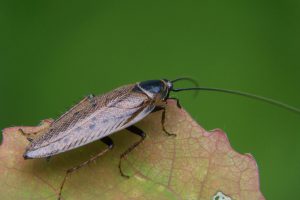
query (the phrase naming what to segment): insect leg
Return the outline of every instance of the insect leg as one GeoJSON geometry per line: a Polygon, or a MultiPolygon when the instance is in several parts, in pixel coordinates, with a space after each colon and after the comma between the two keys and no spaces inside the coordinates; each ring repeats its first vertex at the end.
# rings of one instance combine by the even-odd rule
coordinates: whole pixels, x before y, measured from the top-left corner
{"type": "Polygon", "coordinates": [[[171,97],[167,99],[171,99],[176,101],[177,108],[178,107],[179,109],[183,108],[181,106],[178,98],[171,97]]]}
{"type": "Polygon", "coordinates": [[[19,127],[18,130],[21,134],[27,138],[27,140],[31,142],[33,140],[38,136],[48,131],[49,128],[53,121],[52,119],[44,119],[46,120],[42,120],[40,125],[36,127],[19,127]]]}
{"type": "Polygon", "coordinates": [[[169,136],[176,136],[176,134],[172,133],[170,133],[166,130],[165,125],[165,116],[166,110],[164,107],[163,109],[161,121],[162,127],[164,132],[169,136]]]}
{"type": "Polygon", "coordinates": [[[105,137],[100,140],[108,146],[108,147],[102,151],[100,152],[96,155],[92,157],[88,160],[82,163],[77,166],[71,168],[67,170],[63,180],[61,184],[58,196],[58,200],[62,199],[61,198],[62,190],[67,179],[69,175],[81,168],[90,163],[94,161],[101,156],[105,154],[105,153],[113,148],[113,142],[109,137],[105,137]]]}
{"type": "Polygon", "coordinates": [[[30,132],[28,133],[24,132],[24,131],[21,127],[18,131],[24,136],[25,136],[28,141],[30,142],[34,141],[33,140],[32,136],[35,135],[39,134],[37,133],[39,132],[30,132]]]}
{"type": "Polygon", "coordinates": [[[131,132],[141,137],[139,141],[138,141],[132,145],[124,152],[120,155],[119,165],[119,169],[120,173],[123,177],[129,178],[129,176],[124,174],[121,167],[121,163],[123,158],[134,149],[146,138],[146,133],[145,133],[140,129],[137,127],[133,125],[127,128],[126,129],[131,132]]]}
{"type": "Polygon", "coordinates": [[[162,106],[157,106],[152,110],[151,114],[152,113],[163,110],[165,108],[162,106]]]}
{"type": "Polygon", "coordinates": [[[157,112],[158,111],[163,110],[162,115],[161,122],[163,130],[168,136],[176,136],[176,134],[170,133],[166,130],[165,125],[165,116],[166,108],[162,106],[156,106],[152,112],[151,113],[157,112]]]}

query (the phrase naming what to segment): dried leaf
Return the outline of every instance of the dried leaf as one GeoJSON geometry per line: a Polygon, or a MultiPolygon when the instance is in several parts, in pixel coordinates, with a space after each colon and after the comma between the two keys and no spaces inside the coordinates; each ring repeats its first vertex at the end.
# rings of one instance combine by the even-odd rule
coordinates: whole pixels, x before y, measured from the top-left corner
{"type": "MultiPolygon", "coordinates": [[[[260,200],[264,199],[259,189],[259,178],[256,162],[250,154],[241,155],[233,150],[230,145],[225,133],[218,129],[208,132],[201,127],[183,110],[177,108],[174,102],[170,101],[167,110],[166,127],[168,131],[177,134],[177,137],[167,136],[162,130],[160,120],[161,112],[154,113],[138,124],[147,134],[146,140],[125,159],[122,165],[124,171],[131,176],[128,180],[120,176],[118,168],[119,155],[134,142],[138,140],[137,136],[132,135],[126,131],[122,131],[111,136],[115,143],[115,148],[102,157],[95,163],[81,169],[68,179],[63,190],[63,198],[68,200],[121,199],[158,199],[162,200],[178,199],[225,200],[229,199],[260,200]]],[[[86,160],[104,148],[102,142],[96,142],[74,150],[55,156],[48,162],[44,159],[24,160],[22,156],[28,141],[16,131],[19,127],[4,129],[4,140],[0,148],[0,200],[27,200],[56,199],[58,190],[66,169],[70,168],[86,160]]]]}

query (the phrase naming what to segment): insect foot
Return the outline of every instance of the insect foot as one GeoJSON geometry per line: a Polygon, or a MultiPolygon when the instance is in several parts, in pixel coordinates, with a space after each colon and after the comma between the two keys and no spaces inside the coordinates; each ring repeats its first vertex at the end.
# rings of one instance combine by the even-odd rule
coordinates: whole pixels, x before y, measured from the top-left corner
{"type": "Polygon", "coordinates": [[[168,136],[172,136],[176,137],[176,134],[168,132],[165,127],[165,122],[166,114],[166,110],[164,107],[163,110],[161,120],[162,128],[164,133],[168,136]]]}
{"type": "Polygon", "coordinates": [[[164,126],[163,129],[164,133],[168,136],[171,136],[176,137],[177,135],[173,133],[171,133],[166,130],[165,130],[164,126]]]}
{"type": "Polygon", "coordinates": [[[127,179],[131,178],[130,177],[129,175],[124,174],[122,170],[121,165],[119,165],[119,169],[121,176],[127,179]]]}

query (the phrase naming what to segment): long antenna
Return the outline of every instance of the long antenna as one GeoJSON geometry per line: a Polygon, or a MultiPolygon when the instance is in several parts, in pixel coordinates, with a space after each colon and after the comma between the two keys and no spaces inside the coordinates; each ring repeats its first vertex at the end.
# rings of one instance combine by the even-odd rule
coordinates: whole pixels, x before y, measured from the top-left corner
{"type": "Polygon", "coordinates": [[[174,83],[181,80],[186,80],[192,82],[196,87],[200,87],[199,86],[198,82],[194,79],[189,77],[181,77],[176,79],[171,81],[171,83],[174,83]]]}
{"type": "Polygon", "coordinates": [[[220,92],[233,94],[242,96],[258,100],[266,102],[291,111],[295,112],[298,114],[300,114],[300,109],[297,108],[284,103],[273,99],[245,92],[238,91],[234,90],[230,90],[218,88],[202,87],[195,87],[191,88],[182,88],[172,89],[172,91],[177,92],[191,90],[200,90],[211,91],[215,91],[220,92]]]}
{"type": "MultiPolygon", "coordinates": [[[[194,84],[195,87],[199,87],[199,86],[198,82],[194,79],[189,77],[180,77],[175,79],[169,82],[173,83],[172,84],[178,81],[185,80],[190,82],[194,84]]],[[[194,97],[195,96],[196,97],[198,93],[198,92],[196,89],[194,97]]]]}

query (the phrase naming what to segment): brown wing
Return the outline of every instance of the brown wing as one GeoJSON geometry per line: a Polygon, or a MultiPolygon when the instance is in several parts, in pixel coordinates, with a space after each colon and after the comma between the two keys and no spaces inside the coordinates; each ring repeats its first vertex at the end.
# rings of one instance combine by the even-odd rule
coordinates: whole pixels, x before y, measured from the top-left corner
{"type": "Polygon", "coordinates": [[[99,139],[130,126],[142,119],[146,116],[153,110],[155,106],[152,100],[142,92],[134,90],[135,85],[128,85],[112,91],[104,95],[90,99],[86,98],[53,123],[47,133],[36,139],[30,144],[25,153],[29,158],[45,157],[53,155],[76,148],[99,139]]]}

